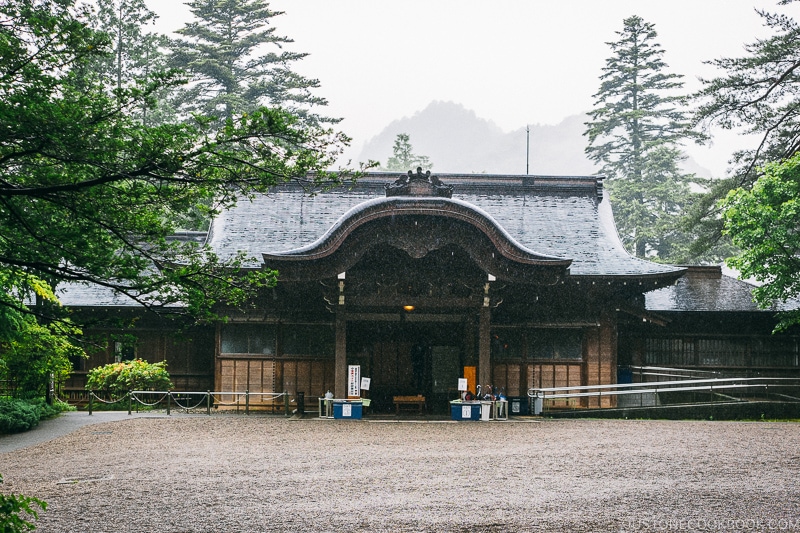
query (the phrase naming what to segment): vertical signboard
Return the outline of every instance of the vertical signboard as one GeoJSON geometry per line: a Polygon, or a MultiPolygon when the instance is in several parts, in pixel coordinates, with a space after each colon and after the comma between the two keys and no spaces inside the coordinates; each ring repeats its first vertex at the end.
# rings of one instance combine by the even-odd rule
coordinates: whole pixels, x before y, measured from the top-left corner
{"type": "Polygon", "coordinates": [[[348,382],[347,393],[348,399],[356,398],[360,398],[360,386],[361,382],[360,365],[348,365],[348,382]]]}

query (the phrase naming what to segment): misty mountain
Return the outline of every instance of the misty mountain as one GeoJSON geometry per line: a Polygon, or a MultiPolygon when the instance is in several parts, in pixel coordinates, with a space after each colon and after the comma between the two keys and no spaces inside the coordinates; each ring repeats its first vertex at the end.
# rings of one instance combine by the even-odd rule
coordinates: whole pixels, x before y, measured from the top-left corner
{"type": "MultiPolygon", "coordinates": [[[[480,118],[473,112],[456,103],[436,101],[412,116],[393,121],[382,132],[365,143],[358,160],[376,160],[384,164],[392,154],[392,147],[397,134],[408,133],[415,154],[429,156],[435,172],[495,173],[500,174],[524,174],[526,167],[526,131],[524,126],[512,132],[505,132],[490,120],[480,118]]],[[[567,118],[557,125],[530,125],[530,174],[585,175],[595,173],[595,165],[584,156],[585,139],[582,134],[587,115],[576,115],[567,118]]]]}
{"type": "MultiPolygon", "coordinates": [[[[412,116],[393,121],[380,133],[365,143],[358,161],[377,160],[384,166],[391,154],[396,136],[401,133],[408,133],[415,154],[428,156],[433,164],[433,172],[455,173],[526,174],[526,131],[524,125],[515,131],[505,132],[490,120],[483,119],[461,105],[451,102],[435,101],[412,116]]],[[[558,125],[530,124],[530,144],[529,173],[536,175],[589,175],[596,172],[596,165],[583,154],[587,139],[583,135],[588,114],[568,116],[558,125]]],[[[684,170],[706,176],[711,174],[690,158],[683,163],[684,170]]]]}

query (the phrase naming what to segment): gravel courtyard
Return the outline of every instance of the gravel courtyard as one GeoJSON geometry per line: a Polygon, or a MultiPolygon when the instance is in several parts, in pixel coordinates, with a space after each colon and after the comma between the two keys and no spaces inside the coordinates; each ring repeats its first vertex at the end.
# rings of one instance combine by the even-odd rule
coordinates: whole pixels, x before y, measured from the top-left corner
{"type": "Polygon", "coordinates": [[[600,420],[533,420],[483,422],[286,419],[279,416],[176,416],[150,416],[92,425],[50,441],[0,455],[1,491],[37,496],[50,504],[37,523],[41,532],[385,532],[650,531],[800,531],[800,423],[600,420]]]}

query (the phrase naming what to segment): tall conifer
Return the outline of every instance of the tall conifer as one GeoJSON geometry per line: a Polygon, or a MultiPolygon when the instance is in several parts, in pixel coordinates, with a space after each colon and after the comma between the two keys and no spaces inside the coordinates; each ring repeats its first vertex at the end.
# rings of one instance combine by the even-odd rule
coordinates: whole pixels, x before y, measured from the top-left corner
{"type": "Polygon", "coordinates": [[[684,157],[679,148],[681,141],[694,136],[686,112],[680,108],[682,76],[665,72],[664,51],[655,40],[657,36],[654,26],[636,15],[624,20],[618,41],[607,43],[614,54],[607,59],[601,78],[601,83],[585,134],[590,142],[585,151],[591,159],[600,165],[600,172],[607,176],[611,199],[621,238],[627,249],[638,257],[651,257],[664,260],[674,260],[682,255],[687,245],[688,236],[680,230],[678,222],[691,195],[690,182],[698,181],[696,177],[683,174],[678,165],[684,157]]]}
{"type": "Polygon", "coordinates": [[[319,87],[319,80],[307,78],[293,71],[292,66],[308,54],[288,51],[284,47],[294,40],[277,34],[271,20],[283,13],[271,10],[265,0],[194,0],[187,3],[196,19],[177,31],[181,37],[172,42],[173,61],[175,66],[188,72],[192,78],[188,87],[180,97],[182,108],[185,112],[214,116],[223,121],[261,106],[281,106],[311,123],[330,123],[338,121],[316,114],[316,108],[327,104],[326,100],[312,93],[319,87]]]}

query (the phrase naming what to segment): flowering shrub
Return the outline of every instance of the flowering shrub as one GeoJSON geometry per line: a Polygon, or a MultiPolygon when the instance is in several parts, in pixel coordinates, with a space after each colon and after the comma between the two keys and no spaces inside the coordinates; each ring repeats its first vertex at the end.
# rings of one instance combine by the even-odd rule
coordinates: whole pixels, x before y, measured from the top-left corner
{"type": "Polygon", "coordinates": [[[173,388],[169,374],[166,369],[167,362],[149,363],[141,359],[110,364],[92,369],[88,374],[86,388],[90,390],[102,390],[114,395],[123,394],[130,390],[169,390],[173,388]]]}

